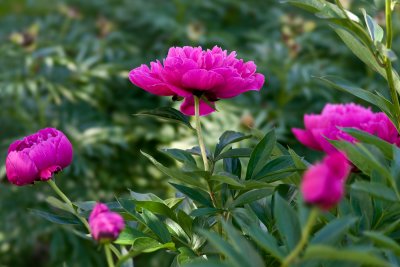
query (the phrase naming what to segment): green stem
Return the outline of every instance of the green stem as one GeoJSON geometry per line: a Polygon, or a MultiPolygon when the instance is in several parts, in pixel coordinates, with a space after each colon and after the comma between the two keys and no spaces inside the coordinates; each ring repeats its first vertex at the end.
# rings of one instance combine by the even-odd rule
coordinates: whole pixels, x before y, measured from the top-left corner
{"type": "MultiPolygon", "coordinates": [[[[396,89],[395,87],[391,60],[385,55],[385,69],[391,97],[394,106],[395,112],[396,125],[397,129],[400,129],[400,105],[396,89]]],[[[390,0],[385,1],[386,7],[385,5],[386,17],[386,45],[387,49],[391,49],[393,41],[393,35],[392,12],[392,7],[391,9],[392,1],[390,0]]]]}
{"type": "Polygon", "coordinates": [[[195,118],[197,135],[200,148],[204,166],[205,171],[208,171],[209,170],[209,166],[207,157],[206,150],[202,134],[202,131],[200,117],[199,98],[196,96],[194,96],[195,104],[195,118]]]}
{"type": "Polygon", "coordinates": [[[56,193],[70,208],[72,213],[82,222],[89,232],[90,232],[90,228],[88,222],[77,213],[73,204],[70,200],[61,190],[56,184],[54,180],[52,179],[51,179],[47,181],[50,186],[56,193]]]}
{"type": "Polygon", "coordinates": [[[299,255],[308,242],[309,236],[317,218],[319,212],[317,208],[313,208],[310,213],[306,224],[302,230],[301,237],[300,241],[299,242],[294,249],[283,261],[281,265],[281,267],[289,267],[292,262],[296,260],[299,255]]]}
{"type": "Polygon", "coordinates": [[[108,243],[104,245],[104,248],[106,256],[107,262],[109,267],[114,267],[114,264],[110,248],[110,244],[108,243]]]}

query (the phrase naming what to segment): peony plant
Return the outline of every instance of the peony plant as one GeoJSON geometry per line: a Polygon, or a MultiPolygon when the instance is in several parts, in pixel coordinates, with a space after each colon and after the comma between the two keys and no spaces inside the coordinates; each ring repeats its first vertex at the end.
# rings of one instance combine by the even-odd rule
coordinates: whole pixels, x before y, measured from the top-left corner
{"type": "Polygon", "coordinates": [[[319,115],[313,114],[304,116],[305,129],[292,128],[293,133],[300,143],[325,154],[322,160],[312,165],[293,151],[278,142],[273,129],[261,135],[256,129],[250,134],[226,130],[213,147],[206,147],[201,121],[202,116],[217,116],[216,101],[232,98],[248,91],[260,91],[265,81],[254,62],[238,59],[235,52],[228,52],[218,47],[207,49],[199,47],[172,47],[165,59],[135,68],[129,73],[129,78],[134,85],[155,95],[172,97],[174,101],[184,100],[179,110],[164,107],[141,113],[180,123],[197,136],[198,146],[187,149],[168,148],[161,151],[178,162],[175,167],[165,166],[149,154],[142,152],[168,179],[176,194],[173,198],[162,199],[151,193],[143,194],[132,191],[126,196],[117,196],[113,202],[101,203],[97,201],[72,202],[55,183],[56,174],[72,163],[73,149],[65,134],[55,128],[46,128],[15,142],[10,145],[6,162],[6,173],[10,182],[19,186],[26,186],[41,181],[47,182],[62,201],[54,199],[52,204],[60,214],[41,212],[36,213],[52,222],[71,225],[71,230],[103,247],[108,266],[133,266],[135,256],[164,249],[175,257],[170,266],[232,266],[236,267],[281,266],[400,266],[399,230],[400,186],[400,151],[399,147],[400,109],[398,94],[400,90],[400,77],[391,65],[395,58],[392,49],[393,30],[391,16],[397,1],[386,0],[386,33],[364,10],[362,19],[344,8],[339,0],[335,4],[322,0],[285,0],[290,3],[312,11],[330,22],[334,30],[357,57],[388,82],[388,93],[367,91],[331,77],[320,77],[325,83],[362,99],[381,111],[375,113],[371,108],[352,103],[327,104],[319,115]]]}

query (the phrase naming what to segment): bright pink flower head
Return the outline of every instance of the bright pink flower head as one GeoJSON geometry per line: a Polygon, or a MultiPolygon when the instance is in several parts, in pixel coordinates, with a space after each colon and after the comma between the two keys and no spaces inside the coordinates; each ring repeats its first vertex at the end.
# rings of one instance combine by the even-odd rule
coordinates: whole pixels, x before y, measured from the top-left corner
{"type": "Polygon", "coordinates": [[[347,160],[345,155],[340,152],[335,152],[326,156],[322,162],[318,163],[311,167],[305,172],[301,185],[301,191],[305,202],[320,207],[321,209],[328,210],[337,204],[342,198],[344,194],[344,184],[350,172],[351,167],[347,160]]]}
{"type": "Polygon", "coordinates": [[[121,232],[124,228],[125,224],[122,216],[115,212],[110,211],[106,205],[101,203],[97,203],[91,213],[89,219],[89,224],[91,231],[92,237],[96,240],[100,242],[105,242],[112,241],[116,240],[121,232]]]}
{"type": "Polygon", "coordinates": [[[399,135],[396,128],[387,116],[383,112],[376,113],[372,112],[370,108],[365,108],[359,105],[352,103],[347,104],[327,104],[319,115],[314,114],[304,115],[305,130],[293,128],[292,130],[297,139],[304,145],[316,150],[320,150],[329,153],[336,151],[326,138],[333,140],[345,140],[351,142],[356,142],[355,138],[337,128],[339,127],[346,128],[355,128],[377,136],[386,141],[393,144],[399,144],[399,135]]]}
{"type": "Polygon", "coordinates": [[[14,184],[20,186],[32,183],[37,180],[49,180],[53,175],[53,173],[60,171],[71,164],[73,156],[73,149],[71,144],[67,137],[60,131],[54,128],[46,128],[13,143],[9,147],[6,162],[6,173],[9,181],[14,184]]]}
{"type": "Polygon", "coordinates": [[[132,83],[141,88],[153,94],[164,96],[173,96],[182,97],[185,99],[181,106],[181,111],[187,115],[194,115],[194,95],[206,98],[211,106],[201,99],[200,103],[200,115],[206,115],[214,111],[213,105],[215,101],[222,99],[231,98],[250,90],[254,90],[259,91],[264,83],[264,77],[261,73],[256,73],[256,65],[251,61],[245,62],[241,59],[236,59],[236,52],[226,53],[228,52],[216,46],[212,49],[202,50],[202,47],[186,47],[174,47],[170,48],[167,56],[162,63],[158,61],[150,63],[150,68],[146,65],[142,65],[130,71],[129,76],[132,83]]]}

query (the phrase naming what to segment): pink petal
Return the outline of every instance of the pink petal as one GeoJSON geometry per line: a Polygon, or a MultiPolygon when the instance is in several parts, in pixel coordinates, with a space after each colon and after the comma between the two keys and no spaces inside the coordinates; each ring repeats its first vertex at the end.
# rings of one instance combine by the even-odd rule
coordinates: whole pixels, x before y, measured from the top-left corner
{"type": "Polygon", "coordinates": [[[10,182],[16,185],[20,186],[28,184],[32,184],[38,176],[38,170],[35,165],[35,163],[29,158],[28,153],[22,152],[13,151],[8,154],[6,161],[6,174],[10,182]]]}
{"type": "Polygon", "coordinates": [[[193,91],[198,90],[202,91],[205,90],[209,90],[224,83],[224,78],[219,74],[213,71],[209,71],[202,69],[197,69],[193,70],[190,70],[183,75],[182,79],[182,83],[183,87],[193,90],[193,91]]]}
{"type": "MultiPolygon", "coordinates": [[[[195,114],[195,110],[194,97],[192,96],[188,97],[186,97],[180,107],[181,112],[189,116],[194,116],[195,114]]],[[[200,111],[200,115],[203,116],[207,115],[215,111],[215,109],[214,109],[207,104],[207,103],[200,99],[199,107],[200,111]]],[[[215,103],[210,101],[211,105],[215,103]]]]}
{"type": "Polygon", "coordinates": [[[322,150],[322,149],[321,145],[317,142],[316,141],[311,132],[309,132],[309,131],[296,128],[292,128],[292,131],[298,141],[302,143],[304,145],[316,150],[322,150]]]}
{"type": "Polygon", "coordinates": [[[175,94],[169,89],[169,88],[167,84],[166,84],[160,79],[151,74],[149,69],[147,66],[143,65],[142,66],[137,68],[130,71],[129,76],[130,81],[137,86],[153,94],[163,96],[170,96],[175,94]]]}

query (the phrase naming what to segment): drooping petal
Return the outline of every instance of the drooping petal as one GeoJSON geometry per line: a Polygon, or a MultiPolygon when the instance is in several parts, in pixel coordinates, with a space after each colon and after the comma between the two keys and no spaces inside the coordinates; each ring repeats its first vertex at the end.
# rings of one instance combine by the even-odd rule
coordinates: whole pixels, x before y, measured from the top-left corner
{"type": "Polygon", "coordinates": [[[318,150],[322,149],[321,148],[320,144],[317,142],[316,141],[313,136],[312,133],[305,130],[294,128],[292,128],[292,131],[298,141],[302,143],[304,145],[311,148],[318,150]]]}
{"type": "MultiPolygon", "coordinates": [[[[186,97],[181,105],[180,109],[183,114],[190,116],[194,116],[195,114],[195,108],[194,97],[192,96],[188,97],[186,97]]],[[[199,104],[200,116],[204,116],[209,114],[215,111],[215,109],[201,99],[200,100],[199,104]]],[[[211,105],[214,105],[214,102],[210,102],[211,105]]]]}

